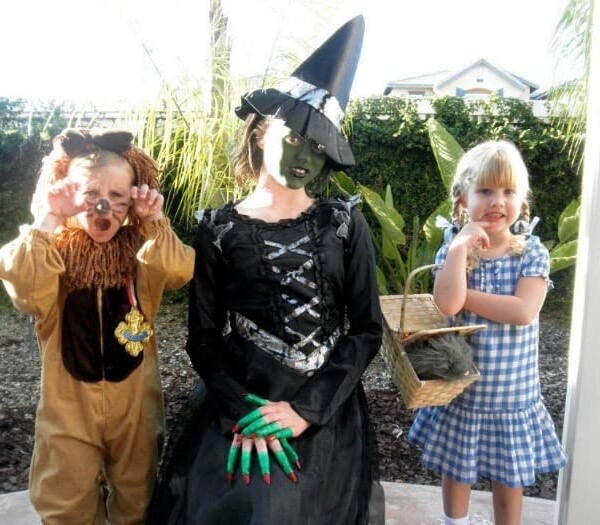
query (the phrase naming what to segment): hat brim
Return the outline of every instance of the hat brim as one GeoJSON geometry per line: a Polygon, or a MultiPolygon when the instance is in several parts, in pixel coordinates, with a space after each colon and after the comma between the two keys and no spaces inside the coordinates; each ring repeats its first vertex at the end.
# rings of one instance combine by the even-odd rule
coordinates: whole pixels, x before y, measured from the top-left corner
{"type": "Polygon", "coordinates": [[[292,97],[285,93],[273,88],[254,90],[242,97],[242,104],[234,111],[239,118],[244,119],[251,113],[256,113],[264,117],[282,119],[288,127],[303,136],[323,145],[328,156],[334,163],[334,169],[341,169],[355,165],[355,160],[349,144],[330,120],[326,116],[307,104],[292,97]]]}

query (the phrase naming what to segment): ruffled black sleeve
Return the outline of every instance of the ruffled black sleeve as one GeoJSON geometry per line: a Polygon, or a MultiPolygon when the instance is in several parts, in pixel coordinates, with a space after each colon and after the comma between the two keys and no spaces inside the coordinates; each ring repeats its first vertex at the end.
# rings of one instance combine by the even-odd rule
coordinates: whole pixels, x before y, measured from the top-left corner
{"type": "Polygon", "coordinates": [[[349,324],[349,331],[340,338],[328,362],[317,371],[297,392],[290,404],[302,417],[313,424],[322,425],[326,423],[355,389],[364,371],[381,346],[382,332],[382,317],[376,281],[374,252],[367,224],[362,213],[352,208],[352,212],[345,253],[345,303],[349,324]]]}
{"type": "Polygon", "coordinates": [[[186,348],[193,366],[204,382],[209,395],[219,411],[221,418],[221,427],[224,434],[230,432],[233,424],[250,410],[242,398],[245,393],[243,386],[228,373],[229,367],[225,350],[223,331],[228,314],[223,299],[223,289],[225,265],[218,246],[219,240],[203,221],[198,225],[198,231],[194,246],[196,254],[194,276],[190,285],[188,325],[188,339],[186,348]]]}

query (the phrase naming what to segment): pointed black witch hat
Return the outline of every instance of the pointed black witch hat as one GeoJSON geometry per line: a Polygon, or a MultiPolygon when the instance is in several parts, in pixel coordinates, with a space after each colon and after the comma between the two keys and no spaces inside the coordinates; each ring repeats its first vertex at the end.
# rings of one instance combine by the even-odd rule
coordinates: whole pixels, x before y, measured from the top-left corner
{"type": "Polygon", "coordinates": [[[275,88],[258,89],[242,95],[242,104],[236,109],[237,116],[243,119],[250,113],[257,113],[265,117],[282,119],[287,126],[303,136],[325,146],[325,152],[334,162],[338,169],[356,164],[349,145],[341,133],[341,124],[358,63],[364,34],[364,18],[360,14],[343,25],[296,69],[289,78],[275,88]]]}

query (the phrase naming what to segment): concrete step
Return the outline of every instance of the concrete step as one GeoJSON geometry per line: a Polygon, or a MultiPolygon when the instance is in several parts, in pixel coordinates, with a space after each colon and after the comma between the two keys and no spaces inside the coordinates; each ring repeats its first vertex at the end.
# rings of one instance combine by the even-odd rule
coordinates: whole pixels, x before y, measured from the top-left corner
{"type": "MultiPolygon", "coordinates": [[[[441,491],[439,487],[386,482],[382,482],[386,498],[386,525],[439,525],[443,523],[442,514],[441,491]]],[[[8,525],[39,525],[40,521],[29,502],[28,490],[0,495],[0,523],[8,525]]],[[[555,501],[525,497],[521,525],[550,525],[554,524],[555,501]]],[[[472,491],[470,507],[471,525],[492,525],[492,510],[491,493],[480,491],[472,491]]]]}

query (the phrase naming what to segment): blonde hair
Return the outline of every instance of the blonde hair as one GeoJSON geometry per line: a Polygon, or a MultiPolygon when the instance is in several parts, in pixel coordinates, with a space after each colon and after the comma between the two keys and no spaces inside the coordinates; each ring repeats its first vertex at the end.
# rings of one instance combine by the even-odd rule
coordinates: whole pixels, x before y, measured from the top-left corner
{"type": "Polygon", "coordinates": [[[131,174],[132,185],[135,181],[135,175],[132,167],[122,155],[111,151],[98,149],[91,153],[87,154],[79,155],[73,158],[68,165],[67,170],[67,175],[74,169],[81,169],[92,170],[108,166],[117,166],[122,165],[127,167],[131,174]]]}
{"type": "Polygon", "coordinates": [[[466,152],[460,160],[456,169],[451,189],[452,209],[452,218],[455,225],[462,226],[466,211],[462,204],[462,199],[473,185],[513,188],[522,200],[521,209],[521,219],[527,222],[529,221],[529,205],[527,199],[530,192],[529,175],[522,157],[515,145],[505,140],[490,140],[479,144],[466,152]]]}

